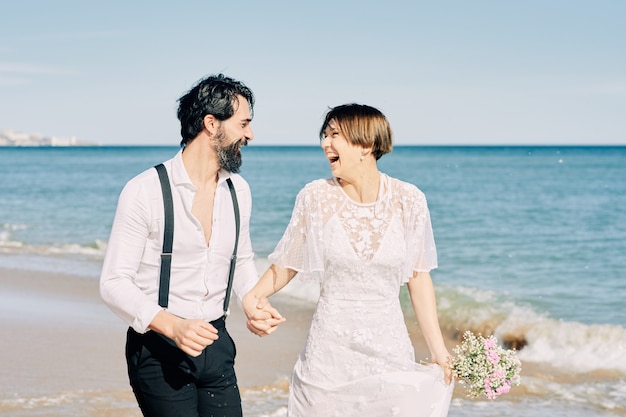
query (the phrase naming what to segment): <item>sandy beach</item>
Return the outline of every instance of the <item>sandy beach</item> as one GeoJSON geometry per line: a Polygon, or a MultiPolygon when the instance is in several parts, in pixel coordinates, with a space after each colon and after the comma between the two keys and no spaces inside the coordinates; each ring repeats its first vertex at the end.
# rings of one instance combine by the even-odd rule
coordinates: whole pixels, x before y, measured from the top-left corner
{"type": "MultiPolygon", "coordinates": [[[[7,416],[23,416],[35,414],[39,416],[140,416],[126,376],[124,353],[126,325],[111,312],[99,299],[97,278],[31,271],[0,269],[0,322],[4,335],[0,340],[0,414],[7,416]]],[[[247,331],[240,307],[233,303],[227,324],[238,348],[236,363],[240,387],[244,396],[244,410],[246,406],[246,392],[253,392],[258,398],[267,389],[287,391],[289,374],[306,336],[313,308],[289,297],[277,295],[271,301],[288,320],[272,336],[260,338],[247,331]]],[[[418,345],[418,355],[425,356],[422,346],[418,345]]]]}
{"type": "MultiPolygon", "coordinates": [[[[99,300],[97,279],[76,276],[6,269],[0,269],[0,321],[4,336],[0,340],[0,414],[7,416],[37,415],[42,416],[75,415],[140,416],[126,377],[124,350],[126,326],[99,300]]],[[[299,307],[289,301],[277,297],[273,301],[289,319],[272,337],[260,338],[248,332],[240,309],[234,303],[231,307],[232,313],[228,320],[229,329],[237,345],[237,370],[242,392],[248,389],[258,389],[268,385],[281,387],[286,390],[287,378],[306,335],[311,309],[299,307]]]]}
{"type": "MultiPolygon", "coordinates": [[[[0,410],[1,416],[86,416],[141,417],[127,379],[124,355],[126,325],[105,306],[99,297],[97,278],[42,272],[0,268],[0,323],[3,333],[0,343],[0,410]]],[[[272,302],[288,320],[271,337],[259,338],[246,329],[243,314],[236,303],[231,304],[231,315],[228,319],[228,326],[237,346],[236,364],[245,416],[283,416],[288,392],[288,376],[305,339],[313,309],[311,304],[280,294],[272,298],[272,302]]],[[[525,363],[523,368],[524,378],[549,380],[553,383],[571,383],[571,376],[544,369],[536,364],[525,363]]],[[[427,350],[414,317],[408,316],[407,321],[418,359],[428,357],[427,350]]],[[[531,386],[519,386],[506,398],[514,403],[542,394],[531,386]]],[[[463,388],[457,383],[452,407],[463,408],[465,403],[463,388]]],[[[601,382],[616,376],[586,374],[582,379],[601,382]]],[[[453,339],[447,339],[450,350],[455,343],[453,339]]],[[[498,411],[494,404],[489,407],[494,412],[498,411]]]]}

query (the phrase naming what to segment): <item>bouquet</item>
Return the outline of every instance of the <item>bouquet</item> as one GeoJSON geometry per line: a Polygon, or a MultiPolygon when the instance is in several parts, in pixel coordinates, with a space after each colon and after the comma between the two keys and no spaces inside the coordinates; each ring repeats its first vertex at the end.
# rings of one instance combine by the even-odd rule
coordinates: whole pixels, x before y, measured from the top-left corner
{"type": "Polygon", "coordinates": [[[516,350],[506,350],[499,346],[494,336],[485,338],[480,335],[476,336],[470,331],[465,331],[462,343],[453,349],[455,355],[452,359],[452,372],[459,379],[461,384],[465,384],[468,396],[474,398],[484,395],[491,400],[502,394],[509,392],[512,385],[519,385],[520,381],[521,363],[516,354],[516,350]]]}

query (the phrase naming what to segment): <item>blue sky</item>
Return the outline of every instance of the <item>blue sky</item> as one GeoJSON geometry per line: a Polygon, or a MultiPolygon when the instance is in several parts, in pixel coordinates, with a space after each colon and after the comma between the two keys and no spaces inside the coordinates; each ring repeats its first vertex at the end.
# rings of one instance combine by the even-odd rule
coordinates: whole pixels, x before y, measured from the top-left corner
{"type": "Polygon", "coordinates": [[[4,1],[0,6],[0,128],[54,136],[71,136],[104,144],[178,144],[179,138],[175,101],[201,77],[219,71],[248,83],[257,96],[254,122],[255,144],[318,144],[317,133],[327,107],[354,101],[379,107],[389,118],[398,144],[626,144],[626,0],[463,1],[245,1],[100,1],[4,1]]]}

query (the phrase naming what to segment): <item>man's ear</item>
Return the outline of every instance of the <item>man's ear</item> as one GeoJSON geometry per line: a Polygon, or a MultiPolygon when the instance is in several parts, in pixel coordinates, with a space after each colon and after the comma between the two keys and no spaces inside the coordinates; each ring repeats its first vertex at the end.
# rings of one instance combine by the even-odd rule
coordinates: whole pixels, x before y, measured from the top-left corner
{"type": "Polygon", "coordinates": [[[210,136],[213,136],[217,130],[219,123],[219,122],[213,115],[209,114],[208,114],[204,116],[203,121],[203,125],[205,129],[209,132],[210,136]]]}

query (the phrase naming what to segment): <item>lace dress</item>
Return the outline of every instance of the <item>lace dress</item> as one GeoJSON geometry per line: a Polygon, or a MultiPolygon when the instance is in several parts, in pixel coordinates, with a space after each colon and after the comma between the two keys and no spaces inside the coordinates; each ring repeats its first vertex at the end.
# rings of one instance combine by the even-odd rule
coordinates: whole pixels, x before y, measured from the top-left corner
{"type": "Polygon", "coordinates": [[[301,275],[317,277],[320,284],[320,296],[305,345],[295,365],[291,379],[288,409],[289,417],[410,416],[446,416],[453,387],[445,385],[441,368],[436,365],[422,365],[415,362],[414,350],[407,331],[399,300],[399,289],[415,271],[428,271],[436,266],[436,252],[425,195],[414,186],[382,174],[378,202],[362,205],[351,200],[335,179],[318,180],[308,184],[298,195],[290,223],[276,249],[269,257],[272,263],[299,271],[301,275]]]}

